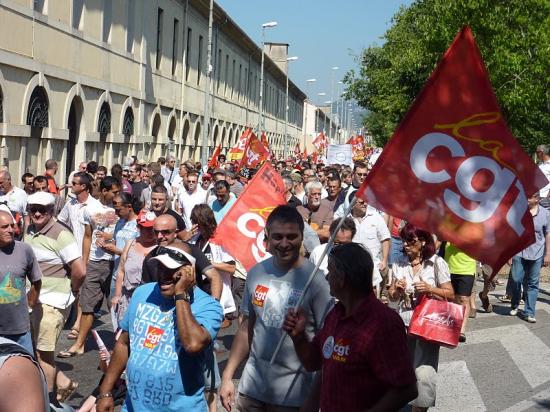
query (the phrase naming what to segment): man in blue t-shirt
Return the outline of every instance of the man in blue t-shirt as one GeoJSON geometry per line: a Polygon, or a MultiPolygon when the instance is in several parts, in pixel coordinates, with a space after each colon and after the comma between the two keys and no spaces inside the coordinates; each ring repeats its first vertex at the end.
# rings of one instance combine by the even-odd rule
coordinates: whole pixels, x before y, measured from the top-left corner
{"type": "Polygon", "coordinates": [[[158,282],[146,284],[136,289],[132,297],[129,308],[120,326],[123,331],[115,347],[113,356],[97,397],[97,412],[113,411],[113,401],[111,391],[116,381],[126,367],[128,393],[123,411],[150,411],[167,410],[206,411],[207,407],[204,395],[204,356],[203,351],[217,335],[223,318],[223,312],[219,302],[195,286],[195,259],[176,245],[165,247],[161,246],[153,260],[157,261],[159,278],[158,282]]]}

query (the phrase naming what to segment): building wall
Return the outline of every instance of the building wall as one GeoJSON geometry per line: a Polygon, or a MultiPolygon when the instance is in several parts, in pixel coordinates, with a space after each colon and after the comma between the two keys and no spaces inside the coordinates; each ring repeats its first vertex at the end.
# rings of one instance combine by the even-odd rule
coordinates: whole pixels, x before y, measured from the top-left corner
{"type": "MultiPolygon", "coordinates": [[[[0,161],[8,167],[16,183],[24,172],[42,173],[45,160],[54,157],[60,164],[60,181],[81,161],[95,160],[108,167],[122,162],[125,156],[134,155],[147,161],[172,152],[179,158],[199,160],[204,124],[208,23],[204,2],[197,0],[1,0],[0,6],[0,161]],[[45,97],[36,99],[37,90],[45,97]],[[133,128],[128,126],[133,115],[133,128]],[[45,113],[42,102],[48,107],[45,113]]],[[[260,50],[217,5],[213,33],[211,126],[208,138],[209,153],[220,143],[227,152],[247,126],[256,127],[259,120],[260,50]]],[[[264,122],[268,138],[276,154],[283,153],[285,74],[267,57],[264,84],[264,122]]],[[[289,94],[289,142],[294,145],[302,136],[303,94],[293,84],[289,94]]]]}

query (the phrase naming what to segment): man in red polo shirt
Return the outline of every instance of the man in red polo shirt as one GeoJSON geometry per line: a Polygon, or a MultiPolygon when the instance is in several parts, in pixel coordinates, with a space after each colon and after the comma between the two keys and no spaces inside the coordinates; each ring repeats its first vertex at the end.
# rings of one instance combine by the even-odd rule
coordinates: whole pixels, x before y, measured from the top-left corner
{"type": "Polygon", "coordinates": [[[321,411],[383,411],[398,410],[417,397],[416,377],[408,349],[404,325],[397,313],[379,301],[373,293],[372,284],[373,261],[369,252],[361,244],[350,243],[336,246],[330,254],[328,266],[328,280],[331,294],[339,301],[326,317],[324,325],[310,343],[305,334],[306,319],[301,309],[288,312],[282,327],[291,337],[299,359],[308,372],[322,369],[321,411]]]}
{"type": "Polygon", "coordinates": [[[55,180],[55,175],[58,170],[58,165],[56,161],[52,159],[48,159],[45,163],[45,169],[44,176],[46,177],[48,184],[49,192],[55,195],[59,194],[59,188],[55,180]]]}

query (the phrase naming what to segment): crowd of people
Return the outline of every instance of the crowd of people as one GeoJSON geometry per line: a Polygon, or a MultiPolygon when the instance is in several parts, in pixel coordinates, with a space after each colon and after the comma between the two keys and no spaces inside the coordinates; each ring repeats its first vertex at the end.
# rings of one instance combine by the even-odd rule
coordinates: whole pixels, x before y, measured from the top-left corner
{"type": "MultiPolygon", "coordinates": [[[[95,321],[104,303],[112,313],[113,329],[119,331],[112,355],[103,351],[103,378],[80,411],[112,411],[115,404],[123,404],[127,411],[168,410],[215,411],[219,399],[227,411],[291,411],[306,410],[341,411],[393,411],[410,404],[416,412],[435,406],[439,345],[406,334],[412,313],[422,296],[459,303],[466,309],[459,341],[466,342],[467,319],[476,317],[475,279],[479,272],[485,284],[479,296],[484,311],[492,311],[488,293],[495,283],[486,267],[452,244],[405,221],[377,210],[355,194],[372,168],[372,161],[356,161],[352,167],[289,159],[271,162],[284,181],[286,205],[276,207],[266,221],[265,240],[270,257],[246,271],[240,261],[210,239],[256,171],[241,169],[220,154],[215,170],[169,156],[147,163],[134,157],[109,169],[93,161],[81,163],[62,186],[56,181],[57,161],[49,159],[42,175],[24,174],[18,188],[5,167],[0,174],[0,411],[9,410],[16,404],[33,411],[67,407],[64,403],[76,390],[79,384],[57,368],[55,359],[78,357],[85,352],[95,321]],[[226,366],[220,376],[216,354],[216,335],[235,321],[238,325],[226,366]],[[66,328],[73,345],[56,353],[59,338],[66,328]],[[237,389],[233,380],[242,363],[246,363],[237,389]],[[330,254],[323,253],[331,234],[335,244],[330,254]],[[272,362],[276,346],[284,334],[289,334],[272,362]],[[306,283],[317,264],[320,269],[306,289],[306,283]],[[24,381],[25,390],[9,390],[24,381]]],[[[540,265],[550,263],[550,253],[546,252],[550,221],[547,188],[528,199],[538,241],[514,257],[508,287],[512,315],[520,315],[528,322],[534,322],[540,265]],[[523,299],[526,309],[518,311],[523,299]]],[[[537,148],[542,170],[550,177],[550,156],[547,146],[537,148]]]]}

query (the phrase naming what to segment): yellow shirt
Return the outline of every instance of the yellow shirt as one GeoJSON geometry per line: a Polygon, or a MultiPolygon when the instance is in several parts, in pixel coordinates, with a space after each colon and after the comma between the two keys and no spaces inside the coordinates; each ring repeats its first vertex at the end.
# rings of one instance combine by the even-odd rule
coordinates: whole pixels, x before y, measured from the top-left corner
{"type": "Polygon", "coordinates": [[[452,244],[447,241],[445,248],[445,260],[449,267],[450,274],[468,275],[472,275],[472,276],[476,274],[476,260],[472,258],[452,244]]]}

